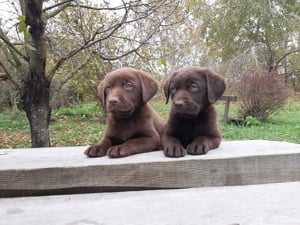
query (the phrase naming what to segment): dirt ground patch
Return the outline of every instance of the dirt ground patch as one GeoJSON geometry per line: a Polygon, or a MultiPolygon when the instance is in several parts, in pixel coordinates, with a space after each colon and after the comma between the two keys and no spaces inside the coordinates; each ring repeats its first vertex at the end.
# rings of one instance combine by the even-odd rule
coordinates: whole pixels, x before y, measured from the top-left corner
{"type": "Polygon", "coordinates": [[[25,142],[28,143],[30,142],[30,136],[27,134],[18,133],[6,134],[0,133],[0,148],[17,148],[20,144],[25,142]]]}

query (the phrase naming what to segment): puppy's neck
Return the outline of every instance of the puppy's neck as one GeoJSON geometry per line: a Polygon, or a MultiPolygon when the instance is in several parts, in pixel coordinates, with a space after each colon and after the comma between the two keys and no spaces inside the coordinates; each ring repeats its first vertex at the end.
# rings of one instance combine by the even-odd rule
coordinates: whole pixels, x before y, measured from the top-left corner
{"type": "Polygon", "coordinates": [[[207,107],[206,107],[198,113],[198,115],[193,116],[177,114],[171,114],[170,119],[173,121],[180,123],[195,123],[195,124],[202,120],[205,121],[212,109],[213,111],[214,107],[215,106],[211,105],[207,107]]]}
{"type": "Polygon", "coordinates": [[[122,121],[135,120],[133,119],[140,118],[142,116],[146,116],[148,111],[149,111],[148,108],[149,107],[147,103],[143,104],[141,104],[136,107],[132,113],[125,116],[119,116],[118,114],[108,113],[107,113],[106,117],[109,121],[118,123],[122,121]]]}

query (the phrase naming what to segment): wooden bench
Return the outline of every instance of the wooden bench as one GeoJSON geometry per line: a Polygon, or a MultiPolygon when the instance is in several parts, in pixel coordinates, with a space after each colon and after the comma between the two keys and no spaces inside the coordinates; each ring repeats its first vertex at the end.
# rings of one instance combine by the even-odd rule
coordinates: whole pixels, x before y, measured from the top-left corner
{"type": "Polygon", "coordinates": [[[232,120],[235,120],[235,118],[230,118],[229,116],[229,112],[230,102],[236,102],[237,98],[236,96],[230,95],[223,95],[219,100],[225,101],[225,106],[223,118],[223,123],[226,124],[232,120]]]}
{"type": "Polygon", "coordinates": [[[236,102],[237,100],[237,96],[231,95],[222,95],[219,99],[219,101],[225,101],[225,105],[223,117],[222,121],[224,125],[225,124],[232,122],[238,125],[240,125],[244,123],[245,121],[243,119],[231,117],[229,115],[230,102],[236,102]]]}
{"type": "Polygon", "coordinates": [[[183,158],[166,158],[161,151],[146,153],[118,159],[111,159],[107,157],[97,158],[86,158],[83,154],[85,147],[43,148],[37,149],[0,149],[0,225],[102,225],[106,224],[139,225],[137,224],[170,225],[214,224],[218,225],[295,224],[300,224],[300,145],[291,143],[256,140],[253,141],[223,141],[218,149],[211,151],[206,155],[196,156],[187,155],[183,158]],[[37,197],[16,197],[18,196],[39,196],[37,197]]]}

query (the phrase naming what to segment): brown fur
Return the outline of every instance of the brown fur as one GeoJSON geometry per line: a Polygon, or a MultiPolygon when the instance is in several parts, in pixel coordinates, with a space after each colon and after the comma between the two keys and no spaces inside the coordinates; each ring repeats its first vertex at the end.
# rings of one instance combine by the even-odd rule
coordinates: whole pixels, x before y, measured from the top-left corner
{"type": "Polygon", "coordinates": [[[143,72],[135,69],[126,67],[108,73],[103,81],[98,85],[98,92],[101,102],[106,113],[106,123],[107,125],[104,136],[100,143],[97,145],[89,147],[85,152],[86,155],[90,157],[98,157],[106,155],[110,157],[122,157],[134,154],[152,151],[161,148],[160,135],[163,130],[164,124],[162,120],[152,109],[147,103],[155,94],[158,89],[158,85],[156,81],[143,72]]]}
{"type": "Polygon", "coordinates": [[[205,68],[187,67],[182,69],[175,71],[170,78],[165,81],[164,86],[164,92],[168,102],[170,97],[172,100],[172,106],[169,118],[162,139],[165,155],[169,157],[182,157],[187,153],[193,155],[205,154],[210,150],[218,147],[221,140],[221,132],[217,123],[217,114],[213,104],[224,92],[226,87],[224,79],[219,75],[205,68]]]}

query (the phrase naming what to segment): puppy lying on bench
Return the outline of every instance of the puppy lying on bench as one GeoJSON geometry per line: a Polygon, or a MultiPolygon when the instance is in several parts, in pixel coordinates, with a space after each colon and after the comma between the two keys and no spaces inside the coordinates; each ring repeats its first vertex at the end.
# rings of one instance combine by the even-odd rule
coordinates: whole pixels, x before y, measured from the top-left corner
{"type": "Polygon", "coordinates": [[[100,157],[106,155],[110,157],[122,157],[138,153],[153,151],[162,148],[160,140],[160,136],[164,127],[164,122],[152,109],[147,103],[155,94],[158,89],[158,85],[155,80],[143,72],[132,68],[121,68],[107,74],[104,80],[98,86],[98,93],[103,107],[106,113],[106,123],[107,127],[103,138],[99,144],[94,146],[90,146],[84,153],[89,157],[100,157]]]}
{"type": "Polygon", "coordinates": [[[205,154],[210,150],[218,147],[221,140],[221,133],[218,125],[217,124],[217,114],[213,104],[224,93],[226,85],[224,79],[219,75],[205,68],[189,67],[175,71],[164,84],[164,92],[167,99],[166,104],[171,97],[173,103],[165,131],[163,135],[162,140],[165,155],[169,157],[183,157],[186,153],[193,155],[205,154]]]}

